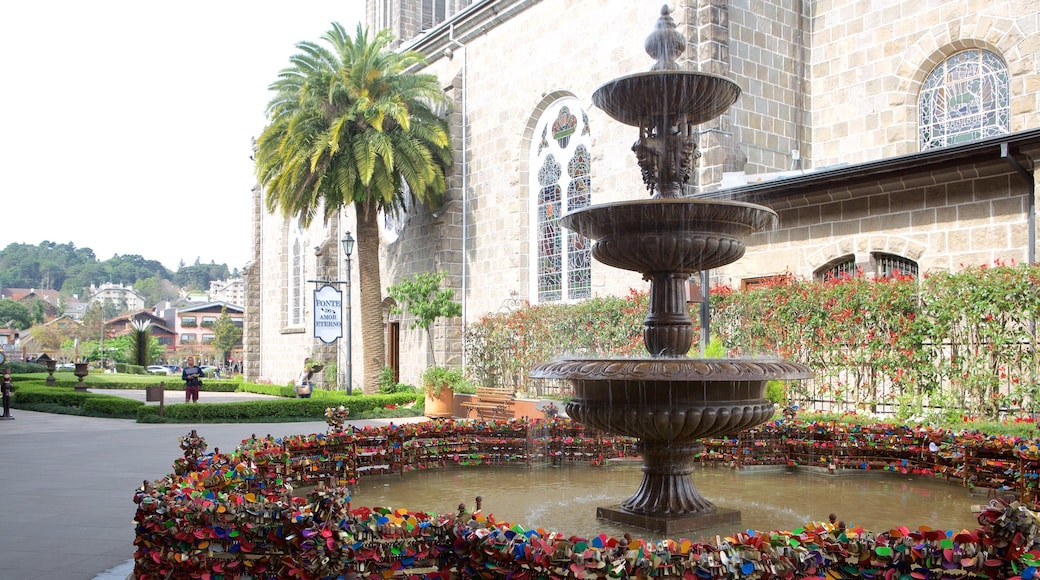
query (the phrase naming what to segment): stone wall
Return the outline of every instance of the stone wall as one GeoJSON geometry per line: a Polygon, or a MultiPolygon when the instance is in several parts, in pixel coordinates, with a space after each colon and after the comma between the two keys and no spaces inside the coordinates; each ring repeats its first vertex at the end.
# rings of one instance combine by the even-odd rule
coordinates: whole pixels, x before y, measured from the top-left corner
{"type": "Polygon", "coordinates": [[[729,281],[737,284],[745,278],[790,272],[803,277],[812,277],[815,271],[837,258],[853,253],[858,264],[866,265],[872,252],[891,253],[917,261],[922,273],[937,269],[954,270],[967,265],[993,264],[995,260],[1023,262],[1028,259],[1028,189],[1021,175],[1012,172],[1006,162],[997,158],[991,163],[970,171],[963,168],[933,171],[901,182],[878,182],[829,189],[812,198],[800,197],[772,204],[784,226],[776,231],[751,236],[745,258],[721,271],[729,281]]]}
{"type": "Polygon", "coordinates": [[[854,0],[813,1],[810,85],[812,124],[812,165],[819,167],[843,162],[858,163],[917,151],[917,96],[924,78],[940,62],[955,52],[968,48],[989,49],[1006,59],[1011,77],[1011,132],[1040,126],[1040,81],[1036,73],[1040,64],[1040,35],[1037,3],[1026,1],[959,0],[942,2],[865,2],[854,0]]]}
{"type": "MultiPolygon", "coordinates": [[[[731,126],[724,128],[747,157],[747,166],[734,169],[752,174],[765,173],[792,169],[796,164],[792,151],[798,150],[801,159],[811,159],[812,147],[808,140],[808,114],[809,96],[805,90],[810,21],[807,0],[753,0],[741,3],[733,3],[723,0],[701,0],[690,4],[722,4],[707,14],[703,6],[699,11],[702,30],[710,14],[725,11],[728,22],[727,30],[726,64],[721,71],[741,85],[742,95],[727,116],[731,126]]],[[[704,62],[715,54],[702,49],[698,60],[704,62]]],[[[708,186],[717,186],[721,180],[721,175],[714,175],[708,186]]],[[[704,47],[704,33],[689,39],[700,38],[704,47]]]]}

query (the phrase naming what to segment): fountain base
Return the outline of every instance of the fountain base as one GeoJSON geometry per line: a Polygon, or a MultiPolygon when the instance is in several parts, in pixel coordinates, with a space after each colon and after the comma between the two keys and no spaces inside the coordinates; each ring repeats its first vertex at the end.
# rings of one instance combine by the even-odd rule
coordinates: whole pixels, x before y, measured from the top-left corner
{"type": "Polygon", "coordinates": [[[741,523],[741,514],[739,510],[715,506],[711,512],[676,515],[640,514],[625,511],[617,507],[599,506],[596,511],[597,518],[623,525],[643,529],[654,533],[668,535],[714,527],[737,525],[741,523]]]}

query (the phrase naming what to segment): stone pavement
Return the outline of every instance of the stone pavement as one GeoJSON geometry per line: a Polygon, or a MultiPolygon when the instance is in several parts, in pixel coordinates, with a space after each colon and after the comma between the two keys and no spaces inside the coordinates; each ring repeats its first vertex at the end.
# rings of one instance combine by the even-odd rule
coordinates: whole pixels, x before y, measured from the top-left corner
{"type": "MultiPolygon", "coordinates": [[[[0,421],[0,580],[124,580],[132,572],[134,491],[146,479],[155,479],[172,471],[172,462],[181,454],[177,439],[194,428],[206,439],[210,449],[231,450],[252,434],[277,436],[326,431],[326,422],[247,424],[141,424],[128,420],[92,418],[41,413],[12,409],[14,420],[0,421]]],[[[242,393],[202,393],[201,403],[261,397],[242,393]]],[[[144,391],[122,391],[120,395],[144,400],[144,391]]],[[[183,402],[183,393],[172,392],[166,403],[183,402]]],[[[389,421],[355,421],[353,424],[383,424],[389,421]]],[[[394,419],[399,423],[411,419],[394,419]]]]}

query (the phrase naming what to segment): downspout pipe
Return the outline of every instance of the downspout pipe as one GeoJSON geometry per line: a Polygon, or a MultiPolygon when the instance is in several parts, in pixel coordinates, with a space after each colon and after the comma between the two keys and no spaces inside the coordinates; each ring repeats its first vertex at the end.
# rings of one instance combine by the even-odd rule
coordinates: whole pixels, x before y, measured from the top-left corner
{"type": "MultiPolygon", "coordinates": [[[[450,45],[462,49],[462,107],[461,116],[462,130],[461,141],[462,157],[461,161],[462,225],[461,255],[462,269],[462,321],[464,326],[467,320],[468,290],[468,260],[467,256],[468,244],[468,151],[468,116],[467,101],[468,93],[467,89],[468,77],[468,53],[466,45],[455,39],[455,24],[453,21],[449,28],[448,41],[450,45]]],[[[462,341],[462,368],[465,373],[467,365],[467,352],[465,340],[462,341]]]]}
{"type": "Polygon", "coordinates": [[[1010,166],[1020,173],[1025,179],[1027,183],[1027,226],[1028,230],[1027,235],[1027,260],[1030,265],[1037,263],[1036,252],[1036,186],[1033,172],[1027,169],[1010,153],[1008,143],[1005,142],[1000,144],[1000,156],[1008,162],[1010,166]]]}
{"type": "MultiPolygon", "coordinates": [[[[1000,156],[1007,161],[1009,165],[1021,174],[1027,182],[1027,225],[1028,229],[1027,238],[1027,260],[1029,265],[1036,265],[1036,190],[1033,172],[1026,169],[1010,153],[1008,143],[1004,142],[1000,144],[1000,156]]],[[[1035,317],[1029,320],[1029,333],[1033,338],[1034,348],[1036,344],[1036,321],[1035,317]]],[[[1035,384],[1036,380],[1035,373],[1031,378],[1035,384]]],[[[1034,374],[1037,370],[1033,367],[1030,372],[1034,374]]]]}

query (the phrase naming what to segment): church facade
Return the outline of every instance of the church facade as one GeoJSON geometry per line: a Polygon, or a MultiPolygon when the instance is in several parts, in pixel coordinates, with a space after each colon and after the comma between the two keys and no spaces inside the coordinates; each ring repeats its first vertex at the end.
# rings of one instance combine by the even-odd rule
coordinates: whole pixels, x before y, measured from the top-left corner
{"type": "MultiPolygon", "coordinates": [[[[687,0],[671,4],[672,17],[689,43],[681,67],[724,76],[738,84],[743,94],[724,115],[697,128],[700,156],[686,195],[759,203],[780,214],[780,228],[751,236],[744,259],[711,273],[712,281],[739,287],[775,275],[820,277],[857,268],[880,275],[895,270],[918,273],[1001,260],[1036,261],[1036,162],[1040,153],[1040,4],[1019,1],[687,0]]],[[[464,325],[519,302],[573,301],[646,287],[639,275],[603,266],[590,258],[590,242],[560,227],[558,217],[584,205],[648,197],[631,147],[639,130],[613,120],[591,104],[594,90],[609,79],[648,70],[653,63],[642,46],[661,14],[660,3],[583,0],[369,0],[366,25],[395,31],[400,49],[422,52],[453,104],[449,116],[455,154],[445,203],[437,208],[415,206],[387,219],[380,243],[384,286],[421,272],[443,271],[463,305],[463,316],[434,325],[433,342],[437,363],[464,366],[466,355],[461,338],[464,325]]],[[[343,280],[348,274],[338,240],[353,227],[352,207],[331,222],[301,229],[294,220],[264,212],[260,188],[255,189],[253,260],[246,272],[246,376],[283,384],[306,357],[354,363],[353,378],[361,377],[358,340],[348,358],[343,340],[329,346],[313,338],[310,296],[315,280],[343,280]]],[[[415,384],[428,362],[425,332],[410,329],[410,319],[392,316],[386,300],[388,358],[405,382],[415,384]]]]}

